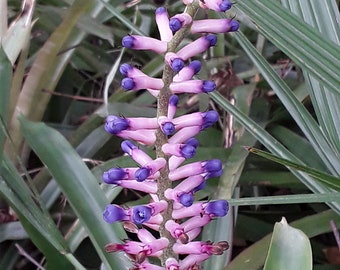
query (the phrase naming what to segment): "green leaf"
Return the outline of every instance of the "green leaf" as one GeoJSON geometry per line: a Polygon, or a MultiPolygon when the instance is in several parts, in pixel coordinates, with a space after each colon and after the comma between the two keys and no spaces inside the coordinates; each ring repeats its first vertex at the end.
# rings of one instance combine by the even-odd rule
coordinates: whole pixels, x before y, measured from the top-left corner
{"type": "Polygon", "coordinates": [[[0,86],[1,84],[0,91],[0,146],[0,165],[3,157],[3,151],[4,145],[6,138],[7,120],[9,105],[10,90],[12,78],[12,65],[2,47],[0,45],[0,86]]]}
{"type": "Polygon", "coordinates": [[[310,26],[278,4],[277,1],[267,0],[251,1],[241,0],[237,3],[236,7],[249,16],[256,25],[261,33],[298,64],[307,70],[327,86],[333,93],[340,94],[340,85],[338,77],[338,71],[340,68],[340,48],[333,43],[323,37],[323,36],[310,26]]]}
{"type": "Polygon", "coordinates": [[[246,149],[250,152],[268,159],[281,164],[287,167],[293,168],[297,170],[305,172],[316,179],[334,189],[340,191],[340,178],[333,176],[307,166],[302,165],[279,157],[264,151],[250,147],[246,147],[246,149]]]}
{"type": "Polygon", "coordinates": [[[273,233],[270,245],[268,254],[265,265],[264,270],[285,270],[289,269],[310,270],[312,269],[312,252],[309,240],[307,236],[300,230],[294,228],[288,225],[286,219],[282,217],[282,221],[275,224],[273,233]]]}
{"type": "MultiPolygon", "coordinates": [[[[240,270],[238,269],[256,270],[260,269],[264,264],[268,250],[269,244],[270,244],[271,234],[269,234],[249,247],[243,251],[236,257],[231,262],[224,270],[240,270]]],[[[336,213],[330,210],[323,212],[300,219],[291,223],[291,226],[301,230],[310,238],[330,231],[329,220],[334,220],[337,226],[340,226],[340,216],[336,213]]],[[[285,268],[288,269],[295,269],[293,268],[285,268]]]]}
{"type": "Polygon", "coordinates": [[[104,246],[110,242],[118,242],[122,239],[126,239],[126,235],[120,224],[109,224],[105,223],[102,217],[102,213],[106,205],[109,203],[99,186],[96,179],[79,156],[63,136],[54,130],[41,123],[34,123],[27,120],[21,116],[20,121],[23,133],[28,143],[47,167],[51,173],[68,200],[80,221],[86,229],[101,259],[107,268],[122,269],[126,267],[130,264],[122,254],[109,254],[103,251],[104,246]]]}

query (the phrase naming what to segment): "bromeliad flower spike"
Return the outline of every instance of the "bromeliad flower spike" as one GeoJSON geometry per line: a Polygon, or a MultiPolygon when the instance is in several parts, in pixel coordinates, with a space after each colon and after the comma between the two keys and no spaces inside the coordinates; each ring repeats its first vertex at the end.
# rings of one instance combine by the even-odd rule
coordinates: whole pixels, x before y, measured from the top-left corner
{"type": "Polygon", "coordinates": [[[220,13],[229,10],[232,4],[229,0],[185,0],[186,12],[169,17],[167,10],[162,6],[155,11],[156,21],[160,35],[160,40],[153,38],[134,35],[129,35],[123,38],[122,45],[128,49],[143,50],[150,50],[164,56],[164,67],[162,79],[149,77],[141,71],[128,64],[123,64],[119,69],[124,78],[121,84],[126,91],[148,90],[157,100],[157,115],[153,118],[126,118],[109,114],[106,120],[105,128],[107,132],[125,139],[121,145],[122,150],[136,162],[139,166],[127,168],[113,168],[103,173],[103,181],[107,184],[111,184],[147,193],[152,197],[150,203],[129,208],[113,204],[107,206],[103,214],[104,220],[109,223],[121,222],[126,230],[135,234],[140,241],[124,240],[120,243],[110,243],[104,248],[108,252],[125,252],[133,261],[132,270],[188,270],[201,269],[201,263],[212,256],[222,254],[230,246],[222,239],[218,243],[198,241],[197,237],[204,226],[214,219],[227,215],[229,208],[228,202],[224,200],[194,202],[194,194],[205,187],[206,181],[222,174],[223,166],[221,161],[216,159],[188,162],[196,153],[198,142],[194,137],[203,130],[212,126],[218,121],[219,116],[216,111],[198,112],[180,116],[175,116],[180,94],[187,93],[194,94],[207,93],[215,90],[215,82],[207,80],[194,80],[193,76],[201,70],[201,63],[197,60],[190,61],[191,58],[197,56],[216,44],[217,40],[215,33],[238,31],[239,23],[232,19],[210,19],[195,21],[194,16],[199,8],[210,9],[220,13]],[[179,50],[177,48],[186,33],[190,32],[194,34],[202,34],[196,40],[179,50]],[[142,150],[138,144],[154,147],[156,152],[155,160],[142,150]],[[159,264],[155,264],[155,258],[159,258],[159,264]]]}

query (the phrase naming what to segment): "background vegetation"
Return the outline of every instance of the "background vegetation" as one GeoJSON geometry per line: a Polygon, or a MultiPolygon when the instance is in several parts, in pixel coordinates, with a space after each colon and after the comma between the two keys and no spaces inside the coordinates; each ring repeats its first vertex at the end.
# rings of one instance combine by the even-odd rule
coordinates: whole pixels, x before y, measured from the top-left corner
{"type": "MultiPolygon", "coordinates": [[[[155,116],[155,100],[147,93],[124,92],[120,87],[121,76],[117,70],[122,61],[139,66],[148,75],[161,76],[163,62],[161,57],[149,52],[124,51],[120,44],[121,37],[129,33],[157,36],[153,11],[160,5],[165,5],[171,15],[183,11],[182,1],[143,0],[130,2],[97,0],[27,1],[9,0],[0,2],[0,35],[2,42],[0,53],[0,163],[0,269],[126,269],[130,268],[130,262],[121,254],[106,254],[102,248],[109,242],[118,242],[127,236],[120,226],[106,224],[101,217],[105,205],[113,201],[118,204],[131,205],[148,200],[147,195],[101,184],[101,173],[113,166],[132,166],[119,150],[120,140],[105,133],[103,129],[103,120],[108,113],[128,116],[155,116]]],[[[219,16],[237,17],[242,26],[237,33],[220,36],[218,45],[204,56],[201,78],[213,78],[218,86],[218,92],[210,95],[181,97],[180,113],[215,108],[221,113],[220,124],[199,136],[201,148],[196,159],[221,158],[225,164],[224,175],[210,182],[207,189],[198,194],[197,198],[227,198],[234,207],[227,216],[207,226],[201,237],[212,240],[228,240],[232,247],[225,255],[216,257],[205,264],[205,269],[243,270],[260,269],[322,269],[339,269],[340,259],[336,237],[340,223],[340,143],[339,139],[340,129],[340,29],[339,2],[334,0],[313,1],[309,0],[237,0],[228,14],[219,16]],[[284,216],[290,226],[284,220],[274,226],[284,216]],[[282,261],[294,265],[280,265],[282,261]]],[[[206,17],[206,13],[202,11],[197,16],[206,17]]],[[[194,37],[188,37],[184,42],[190,42],[194,37]]]]}

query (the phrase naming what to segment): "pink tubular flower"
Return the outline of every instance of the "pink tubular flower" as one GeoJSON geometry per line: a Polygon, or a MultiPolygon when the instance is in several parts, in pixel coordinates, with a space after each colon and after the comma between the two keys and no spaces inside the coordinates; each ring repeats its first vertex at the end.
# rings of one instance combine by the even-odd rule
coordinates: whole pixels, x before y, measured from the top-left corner
{"type": "Polygon", "coordinates": [[[137,132],[133,130],[124,130],[115,134],[117,136],[125,139],[132,140],[145,145],[152,145],[155,143],[156,139],[155,130],[145,129],[141,129],[137,132]]]}
{"type": "Polygon", "coordinates": [[[121,143],[121,147],[123,151],[131,157],[131,158],[142,166],[153,161],[153,159],[143,151],[134,145],[131,141],[126,140],[121,143]]]}
{"type": "Polygon", "coordinates": [[[192,33],[221,33],[234,32],[238,30],[239,29],[239,25],[238,21],[231,19],[207,19],[203,20],[198,20],[194,21],[190,29],[192,33]]]}
{"type": "Polygon", "coordinates": [[[183,127],[196,126],[200,126],[202,130],[207,128],[211,126],[217,122],[219,118],[219,114],[216,111],[212,110],[211,111],[203,112],[198,112],[185,115],[178,117],[173,119],[173,122],[176,128],[176,130],[182,129],[183,127]]]}
{"type": "Polygon", "coordinates": [[[171,92],[175,94],[180,93],[206,93],[214,91],[216,87],[216,85],[213,81],[209,80],[190,80],[186,81],[176,82],[171,83],[169,89],[170,87],[171,92]]]}
{"type": "Polygon", "coordinates": [[[154,130],[158,128],[157,118],[145,118],[141,117],[135,118],[127,118],[119,116],[112,115],[108,115],[106,119],[105,127],[104,127],[106,131],[112,134],[116,134],[122,131],[123,130],[133,130],[148,129],[152,129],[154,130]]]}
{"type": "Polygon", "coordinates": [[[161,54],[165,53],[167,49],[167,42],[158,40],[158,39],[147,37],[135,35],[128,35],[122,38],[122,45],[127,48],[131,49],[140,50],[150,50],[155,52],[161,54]]]}
{"type": "Polygon", "coordinates": [[[195,175],[204,174],[218,176],[219,172],[221,172],[222,168],[222,164],[220,160],[216,159],[211,159],[213,160],[195,162],[193,163],[187,164],[174,170],[169,173],[169,179],[173,181],[195,175]]]}
{"type": "Polygon", "coordinates": [[[166,269],[167,270],[179,270],[180,268],[180,266],[177,260],[173,258],[168,258],[165,263],[166,269]]]}
{"type": "Polygon", "coordinates": [[[143,182],[139,182],[136,180],[121,180],[119,181],[118,181],[114,184],[118,185],[123,188],[131,189],[139,191],[146,192],[144,193],[156,194],[158,189],[157,187],[157,183],[154,181],[149,181],[147,180],[143,182]]]}
{"type": "Polygon", "coordinates": [[[161,41],[169,42],[172,39],[173,35],[173,34],[169,26],[169,16],[167,11],[166,8],[162,7],[158,7],[160,8],[157,8],[155,14],[156,24],[157,24],[160,35],[161,41]]]}
{"type": "Polygon", "coordinates": [[[168,110],[167,119],[172,120],[176,113],[178,101],[179,100],[177,95],[172,95],[169,99],[168,110]]]}
{"type": "Polygon", "coordinates": [[[178,143],[182,143],[195,136],[202,130],[200,126],[188,126],[190,127],[185,127],[181,129],[177,132],[170,138],[169,137],[168,143],[174,144],[178,143]]]}
{"type": "Polygon", "coordinates": [[[192,242],[185,244],[179,243],[175,243],[173,247],[174,252],[178,254],[195,254],[199,255],[200,254],[217,255],[221,255],[224,251],[228,249],[229,247],[228,243],[224,241],[216,243],[215,244],[209,241],[207,242],[194,241],[196,242],[192,242]]]}
{"type": "Polygon", "coordinates": [[[207,8],[212,10],[220,12],[224,12],[230,9],[232,5],[230,1],[231,0],[206,0],[202,1],[202,0],[200,2],[200,6],[203,8],[207,8]]]}
{"type": "Polygon", "coordinates": [[[173,81],[176,82],[187,81],[191,79],[192,79],[193,76],[201,70],[201,65],[200,61],[196,60],[194,60],[187,66],[180,70],[178,74],[174,76],[173,81]]]}
{"type": "Polygon", "coordinates": [[[218,201],[206,202],[201,202],[195,203],[189,207],[187,207],[179,209],[175,209],[172,214],[172,218],[175,219],[179,219],[189,217],[208,214],[211,218],[216,217],[221,217],[226,215],[229,209],[228,201],[224,200],[216,200],[218,201]]]}
{"type": "Polygon", "coordinates": [[[177,52],[177,56],[183,60],[187,60],[192,57],[206,51],[209,47],[214,46],[215,46],[217,42],[217,38],[216,35],[211,34],[207,34],[209,35],[203,36],[190,43],[183,48],[177,52]]]}
{"type": "Polygon", "coordinates": [[[153,78],[145,75],[146,76],[137,76],[133,78],[128,77],[124,78],[121,82],[121,85],[124,90],[131,90],[133,91],[145,89],[159,90],[163,88],[164,84],[162,80],[157,78],[153,78]]]}
{"type": "Polygon", "coordinates": [[[181,269],[186,270],[191,270],[200,269],[200,264],[204,261],[211,257],[210,255],[205,253],[206,254],[198,254],[200,255],[195,254],[191,254],[187,256],[182,260],[180,262],[181,269]]]}

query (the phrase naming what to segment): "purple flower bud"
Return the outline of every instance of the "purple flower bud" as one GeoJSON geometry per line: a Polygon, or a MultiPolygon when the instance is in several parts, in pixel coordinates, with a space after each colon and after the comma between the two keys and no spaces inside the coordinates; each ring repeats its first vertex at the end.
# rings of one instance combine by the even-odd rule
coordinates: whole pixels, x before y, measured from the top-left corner
{"type": "Polygon", "coordinates": [[[137,147],[131,142],[127,140],[123,141],[121,144],[121,148],[123,151],[124,152],[131,156],[132,155],[132,151],[135,149],[137,149],[137,147]]]}
{"type": "Polygon", "coordinates": [[[202,129],[206,129],[206,128],[210,127],[218,121],[219,117],[219,115],[216,111],[212,110],[204,113],[202,113],[203,120],[202,129]]]}
{"type": "Polygon", "coordinates": [[[196,147],[193,147],[195,146],[188,144],[186,144],[181,147],[181,153],[184,158],[188,159],[193,157],[194,155],[195,157],[196,151],[196,147]]]}
{"type": "Polygon", "coordinates": [[[189,14],[185,13],[181,13],[183,14],[178,14],[174,16],[170,19],[169,26],[170,28],[173,32],[174,33],[181,29],[183,27],[191,23],[192,22],[192,18],[189,14]]]}
{"type": "Polygon", "coordinates": [[[199,146],[199,142],[198,140],[194,138],[192,138],[188,139],[185,143],[186,145],[190,145],[196,148],[199,146]]]}
{"type": "Polygon", "coordinates": [[[178,200],[179,198],[179,201],[183,206],[188,207],[192,205],[194,201],[194,198],[192,194],[190,193],[184,193],[180,195],[179,194],[178,200]]]}
{"type": "Polygon", "coordinates": [[[135,174],[135,177],[138,182],[142,182],[143,181],[149,177],[151,173],[151,169],[146,167],[141,167],[143,168],[138,169],[135,174]]]}
{"type": "Polygon", "coordinates": [[[203,181],[203,182],[193,189],[192,192],[195,193],[199,191],[199,190],[203,190],[206,186],[206,181],[203,181]]]}
{"type": "Polygon", "coordinates": [[[116,134],[120,132],[129,128],[129,124],[127,120],[126,119],[122,117],[118,117],[113,115],[111,115],[106,118],[106,122],[104,128],[106,131],[107,132],[111,134],[116,134]]]}
{"type": "Polygon", "coordinates": [[[232,5],[229,0],[223,0],[219,6],[220,10],[223,12],[224,12],[230,9],[232,5]]]}
{"type": "Polygon", "coordinates": [[[137,206],[133,208],[132,217],[133,222],[138,225],[146,222],[149,221],[152,215],[152,210],[150,207],[146,206],[137,206]]]}
{"type": "Polygon", "coordinates": [[[205,1],[200,1],[200,4],[202,8],[206,8],[219,12],[224,12],[230,9],[232,5],[230,2],[230,0],[203,0],[205,1]]]}
{"type": "Polygon", "coordinates": [[[136,85],[133,79],[131,78],[127,78],[129,77],[125,78],[121,81],[121,85],[124,90],[131,90],[135,88],[136,86],[136,85]]]}
{"type": "Polygon", "coordinates": [[[125,76],[128,76],[129,70],[133,69],[134,68],[130,65],[126,63],[125,63],[121,65],[120,68],[120,72],[123,76],[127,77],[125,76]]]}
{"type": "Polygon", "coordinates": [[[215,46],[217,42],[217,38],[216,35],[210,34],[208,34],[205,38],[209,43],[209,45],[210,47],[215,46]]]}
{"type": "Polygon", "coordinates": [[[171,97],[170,95],[169,101],[169,105],[174,106],[176,107],[178,103],[179,99],[177,95],[172,95],[171,97]]]}
{"type": "Polygon", "coordinates": [[[216,86],[215,82],[210,80],[207,80],[203,81],[203,84],[202,91],[206,93],[211,92],[215,90],[216,86]]]}
{"type": "Polygon", "coordinates": [[[116,181],[124,179],[127,175],[127,173],[124,169],[120,168],[113,168],[103,174],[103,181],[108,184],[116,184],[116,181]]]}
{"type": "Polygon", "coordinates": [[[180,58],[176,58],[174,59],[173,59],[171,63],[171,67],[173,71],[178,72],[184,67],[184,61],[180,58]]]}
{"type": "Polygon", "coordinates": [[[207,202],[204,208],[205,213],[209,214],[210,215],[220,217],[224,216],[228,213],[229,207],[229,205],[227,201],[225,200],[216,200],[218,201],[207,202]]]}
{"type": "Polygon", "coordinates": [[[175,18],[171,18],[169,24],[169,26],[173,33],[177,32],[178,30],[182,28],[182,23],[179,19],[175,18]]]}
{"type": "Polygon", "coordinates": [[[202,165],[204,169],[208,172],[212,172],[219,171],[222,169],[222,162],[218,159],[211,159],[213,160],[209,160],[205,162],[202,162],[202,165]]]}
{"type": "Polygon", "coordinates": [[[127,210],[124,209],[119,206],[115,205],[107,205],[103,213],[103,219],[108,223],[113,223],[117,221],[125,221],[129,220],[129,218],[127,214],[127,210]]]}
{"type": "Polygon", "coordinates": [[[175,130],[175,127],[173,123],[171,122],[167,122],[163,124],[162,125],[162,131],[165,135],[169,136],[174,134],[175,130]]]}
{"type": "Polygon", "coordinates": [[[200,61],[199,60],[195,60],[193,61],[187,66],[194,70],[194,74],[198,73],[201,69],[202,66],[200,61]]]}
{"type": "Polygon", "coordinates": [[[122,40],[122,46],[126,47],[127,48],[131,48],[129,49],[133,48],[134,41],[134,37],[130,35],[126,36],[124,36],[122,40]]]}
{"type": "Polygon", "coordinates": [[[215,171],[211,171],[209,172],[205,175],[205,179],[216,177],[218,177],[222,175],[223,171],[223,169],[215,171]]]}
{"type": "Polygon", "coordinates": [[[122,45],[127,48],[131,49],[140,50],[151,50],[160,54],[162,54],[166,52],[167,48],[167,42],[156,39],[149,37],[140,36],[136,35],[129,35],[122,38],[122,45]]]}
{"type": "Polygon", "coordinates": [[[229,19],[207,19],[203,20],[198,20],[194,21],[190,29],[192,33],[221,33],[234,32],[238,30],[239,28],[239,22],[235,20],[229,19]]]}

